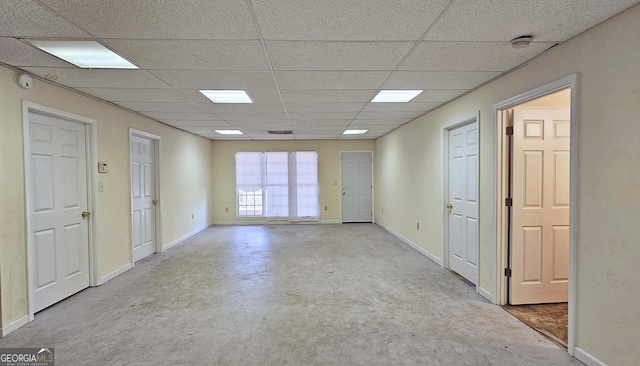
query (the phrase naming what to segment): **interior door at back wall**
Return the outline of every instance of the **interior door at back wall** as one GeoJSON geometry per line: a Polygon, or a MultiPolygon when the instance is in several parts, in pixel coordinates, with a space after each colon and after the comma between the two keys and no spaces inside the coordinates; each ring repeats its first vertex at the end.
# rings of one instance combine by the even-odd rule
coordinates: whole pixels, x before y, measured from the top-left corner
{"type": "Polygon", "coordinates": [[[478,134],[477,121],[449,131],[449,224],[449,267],[454,271],[473,283],[477,285],[478,235],[478,156],[479,152],[478,145],[478,134]]]}
{"type": "Polygon", "coordinates": [[[136,136],[131,136],[131,168],[132,234],[132,238],[134,257],[134,262],[146,257],[155,252],[155,203],[154,145],[152,140],[136,136]]]}
{"type": "Polygon", "coordinates": [[[513,154],[512,165],[512,197],[511,272],[509,298],[509,304],[525,304],[563,302],[568,301],[569,234],[569,186],[570,164],[570,110],[566,109],[514,108],[513,154]]]}
{"type": "Polygon", "coordinates": [[[88,219],[83,214],[88,204],[85,125],[29,111],[30,186],[30,216],[32,249],[29,260],[33,269],[32,287],[33,291],[33,311],[37,312],[89,286],[88,219]]]}
{"type": "Polygon", "coordinates": [[[372,152],[342,152],[341,157],[342,201],[342,222],[372,222],[372,152]]]}

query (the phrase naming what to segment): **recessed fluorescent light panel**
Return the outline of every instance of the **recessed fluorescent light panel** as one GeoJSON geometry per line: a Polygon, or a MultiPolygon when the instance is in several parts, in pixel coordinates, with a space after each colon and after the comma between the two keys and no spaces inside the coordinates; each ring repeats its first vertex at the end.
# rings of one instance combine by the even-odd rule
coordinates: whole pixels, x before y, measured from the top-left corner
{"type": "Polygon", "coordinates": [[[253,103],[253,102],[246,92],[247,91],[241,90],[200,90],[200,92],[213,102],[216,103],[253,103]]]}
{"type": "Polygon", "coordinates": [[[364,134],[368,132],[368,130],[346,130],[342,133],[345,135],[355,135],[364,134]]]}
{"type": "Polygon", "coordinates": [[[51,40],[25,40],[25,41],[42,50],[77,66],[83,68],[116,69],[138,69],[138,67],[107,48],[98,42],[94,41],[51,40]]]}
{"type": "Polygon", "coordinates": [[[224,135],[239,135],[243,134],[241,131],[237,130],[215,130],[216,133],[224,135]]]}
{"type": "Polygon", "coordinates": [[[378,102],[382,103],[387,102],[408,102],[424,91],[422,90],[381,90],[373,99],[371,102],[378,102]]]}

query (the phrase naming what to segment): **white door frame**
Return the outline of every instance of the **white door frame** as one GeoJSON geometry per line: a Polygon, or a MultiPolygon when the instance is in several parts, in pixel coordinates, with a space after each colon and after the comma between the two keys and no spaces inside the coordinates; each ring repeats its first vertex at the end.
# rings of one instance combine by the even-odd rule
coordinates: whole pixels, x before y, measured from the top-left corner
{"type": "MultiPolygon", "coordinates": [[[[441,126],[440,136],[441,156],[441,174],[442,216],[443,222],[442,245],[443,245],[442,266],[450,270],[449,220],[449,212],[447,206],[449,201],[449,136],[451,131],[458,127],[473,123],[477,123],[478,133],[478,143],[480,144],[480,112],[465,115],[448,122],[441,126]]],[[[478,246],[477,251],[476,265],[477,269],[476,274],[476,292],[480,292],[480,265],[479,261],[480,255],[480,249],[478,246]]],[[[480,190],[480,167],[478,167],[478,190],[480,190]]],[[[480,202],[480,196],[478,193],[478,207],[481,207],[480,202]]],[[[478,240],[480,231],[480,225],[478,222],[478,240]]],[[[480,145],[477,153],[480,154],[480,145]]],[[[480,221],[480,216],[477,220],[480,221]]]]}
{"type": "Polygon", "coordinates": [[[24,100],[22,107],[23,113],[24,163],[24,170],[26,230],[27,276],[28,300],[28,322],[33,321],[34,317],[33,302],[35,290],[31,280],[35,277],[32,258],[34,252],[31,231],[31,217],[30,213],[31,199],[30,140],[29,117],[30,113],[37,113],[85,125],[86,147],[87,181],[87,210],[92,214],[88,217],[89,269],[89,286],[99,286],[98,270],[97,266],[99,255],[96,224],[99,213],[96,209],[97,185],[97,123],[95,119],[24,100]]]}
{"type": "MultiPolygon", "coordinates": [[[[374,175],[374,150],[349,150],[347,151],[340,151],[340,182],[339,180],[340,188],[340,192],[342,192],[341,188],[343,183],[342,170],[342,161],[343,154],[348,153],[353,153],[366,152],[371,154],[371,180],[372,184],[371,195],[371,207],[372,213],[371,222],[375,224],[375,199],[374,194],[375,190],[374,175]]],[[[344,195],[340,194],[341,203],[340,210],[340,223],[343,223],[343,217],[342,217],[344,201],[344,195]]]]}
{"type": "MultiPolygon", "coordinates": [[[[157,135],[136,129],[130,128],[129,133],[129,140],[128,144],[129,154],[129,165],[131,161],[131,137],[134,136],[145,138],[152,141],[154,152],[154,175],[155,193],[158,203],[155,210],[155,253],[163,252],[161,223],[162,211],[162,193],[161,189],[160,154],[160,145],[161,137],[157,135]]],[[[132,241],[132,226],[133,224],[131,215],[133,204],[131,190],[131,168],[129,167],[129,184],[130,208],[129,206],[130,233],[129,237],[132,241]]],[[[131,257],[130,261],[132,268],[134,265],[134,255],[133,242],[131,242],[130,249],[130,253],[131,257]]]]}
{"type": "Polygon", "coordinates": [[[507,99],[493,105],[494,125],[495,130],[493,135],[496,140],[494,153],[495,157],[493,163],[495,190],[496,236],[496,293],[492,301],[499,305],[504,305],[508,303],[507,294],[508,282],[503,270],[508,267],[507,211],[504,202],[508,195],[507,176],[508,172],[507,159],[508,154],[505,133],[505,124],[502,111],[516,106],[523,103],[566,88],[571,88],[570,153],[570,228],[569,251],[568,322],[568,353],[573,355],[575,346],[576,298],[576,265],[577,203],[577,195],[578,185],[577,174],[578,120],[577,95],[578,85],[577,74],[573,74],[563,78],[507,99]]]}

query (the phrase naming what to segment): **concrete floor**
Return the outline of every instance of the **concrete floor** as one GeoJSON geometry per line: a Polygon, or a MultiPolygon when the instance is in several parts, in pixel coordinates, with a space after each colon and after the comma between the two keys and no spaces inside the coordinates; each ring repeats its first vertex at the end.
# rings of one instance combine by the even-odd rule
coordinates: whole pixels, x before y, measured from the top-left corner
{"type": "Polygon", "coordinates": [[[582,365],[561,348],[503,310],[480,297],[466,284],[376,225],[368,224],[342,225],[290,225],[213,227],[166,252],[152,256],[136,264],[135,268],[99,287],[88,289],[37,314],[34,321],[0,340],[0,347],[55,347],[56,365],[582,365]]]}

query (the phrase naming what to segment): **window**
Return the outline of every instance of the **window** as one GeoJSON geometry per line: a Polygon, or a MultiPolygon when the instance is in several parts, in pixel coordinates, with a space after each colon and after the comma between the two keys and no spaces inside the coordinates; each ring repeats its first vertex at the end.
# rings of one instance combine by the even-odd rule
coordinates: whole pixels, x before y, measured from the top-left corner
{"type": "Polygon", "coordinates": [[[237,152],[236,157],[236,180],[237,210],[238,216],[265,216],[269,218],[319,218],[318,185],[318,152],[237,152]]]}

